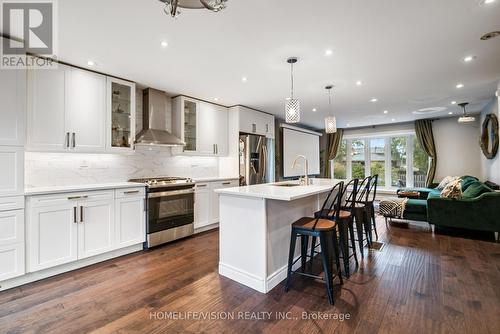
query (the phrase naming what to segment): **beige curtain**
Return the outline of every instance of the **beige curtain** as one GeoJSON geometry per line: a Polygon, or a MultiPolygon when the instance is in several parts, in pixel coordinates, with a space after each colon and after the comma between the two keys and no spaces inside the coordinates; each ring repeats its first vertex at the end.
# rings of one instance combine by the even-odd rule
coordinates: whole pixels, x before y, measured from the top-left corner
{"type": "Polygon", "coordinates": [[[339,148],[342,141],[343,133],[343,129],[337,129],[337,132],[332,134],[327,134],[327,147],[325,151],[325,178],[331,178],[331,162],[336,156],[339,148]]]}
{"type": "Polygon", "coordinates": [[[428,187],[433,183],[436,170],[437,162],[437,157],[432,127],[432,120],[417,120],[415,123],[416,136],[418,140],[420,145],[430,158],[430,166],[427,175],[426,182],[428,187]]]}

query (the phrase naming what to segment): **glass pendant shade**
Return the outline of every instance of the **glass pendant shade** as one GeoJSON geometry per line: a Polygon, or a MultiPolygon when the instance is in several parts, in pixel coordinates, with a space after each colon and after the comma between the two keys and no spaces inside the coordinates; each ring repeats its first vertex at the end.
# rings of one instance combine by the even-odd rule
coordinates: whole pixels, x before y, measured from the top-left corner
{"type": "Polygon", "coordinates": [[[335,116],[327,116],[329,117],[325,117],[325,132],[331,134],[331,133],[335,133],[337,130],[336,124],[336,120],[335,116]]]}
{"type": "Polygon", "coordinates": [[[296,123],[300,122],[300,101],[292,98],[292,99],[287,100],[285,107],[285,115],[286,123],[296,123]]]}

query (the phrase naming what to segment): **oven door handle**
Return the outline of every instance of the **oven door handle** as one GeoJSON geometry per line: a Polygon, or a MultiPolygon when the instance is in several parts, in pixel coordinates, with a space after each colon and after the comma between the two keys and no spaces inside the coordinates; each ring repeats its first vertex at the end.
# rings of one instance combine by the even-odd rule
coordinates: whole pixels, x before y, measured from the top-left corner
{"type": "Polygon", "coordinates": [[[193,193],[194,195],[194,189],[189,189],[185,190],[181,190],[171,191],[148,193],[148,198],[152,198],[167,197],[189,194],[193,193]]]}

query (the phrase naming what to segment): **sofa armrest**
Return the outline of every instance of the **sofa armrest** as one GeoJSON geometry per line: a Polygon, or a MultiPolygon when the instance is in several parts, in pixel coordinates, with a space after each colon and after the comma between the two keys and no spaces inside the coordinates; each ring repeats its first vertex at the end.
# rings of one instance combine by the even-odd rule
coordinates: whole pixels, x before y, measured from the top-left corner
{"type": "Polygon", "coordinates": [[[492,192],[483,194],[477,198],[456,200],[445,198],[429,198],[427,202],[428,210],[428,217],[429,223],[440,226],[454,227],[496,232],[500,232],[500,193],[496,193],[492,192]]]}

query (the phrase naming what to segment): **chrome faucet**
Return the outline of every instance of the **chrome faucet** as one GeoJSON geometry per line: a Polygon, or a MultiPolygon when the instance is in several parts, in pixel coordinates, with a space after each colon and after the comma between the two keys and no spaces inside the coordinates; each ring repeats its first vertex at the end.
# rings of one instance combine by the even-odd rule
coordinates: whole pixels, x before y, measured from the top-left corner
{"type": "Polygon", "coordinates": [[[305,163],[304,168],[304,174],[305,174],[303,178],[301,176],[300,179],[300,184],[303,185],[309,185],[308,168],[308,161],[306,157],[302,155],[298,155],[293,162],[292,167],[292,169],[295,169],[297,162],[300,158],[304,159],[305,163]]]}

